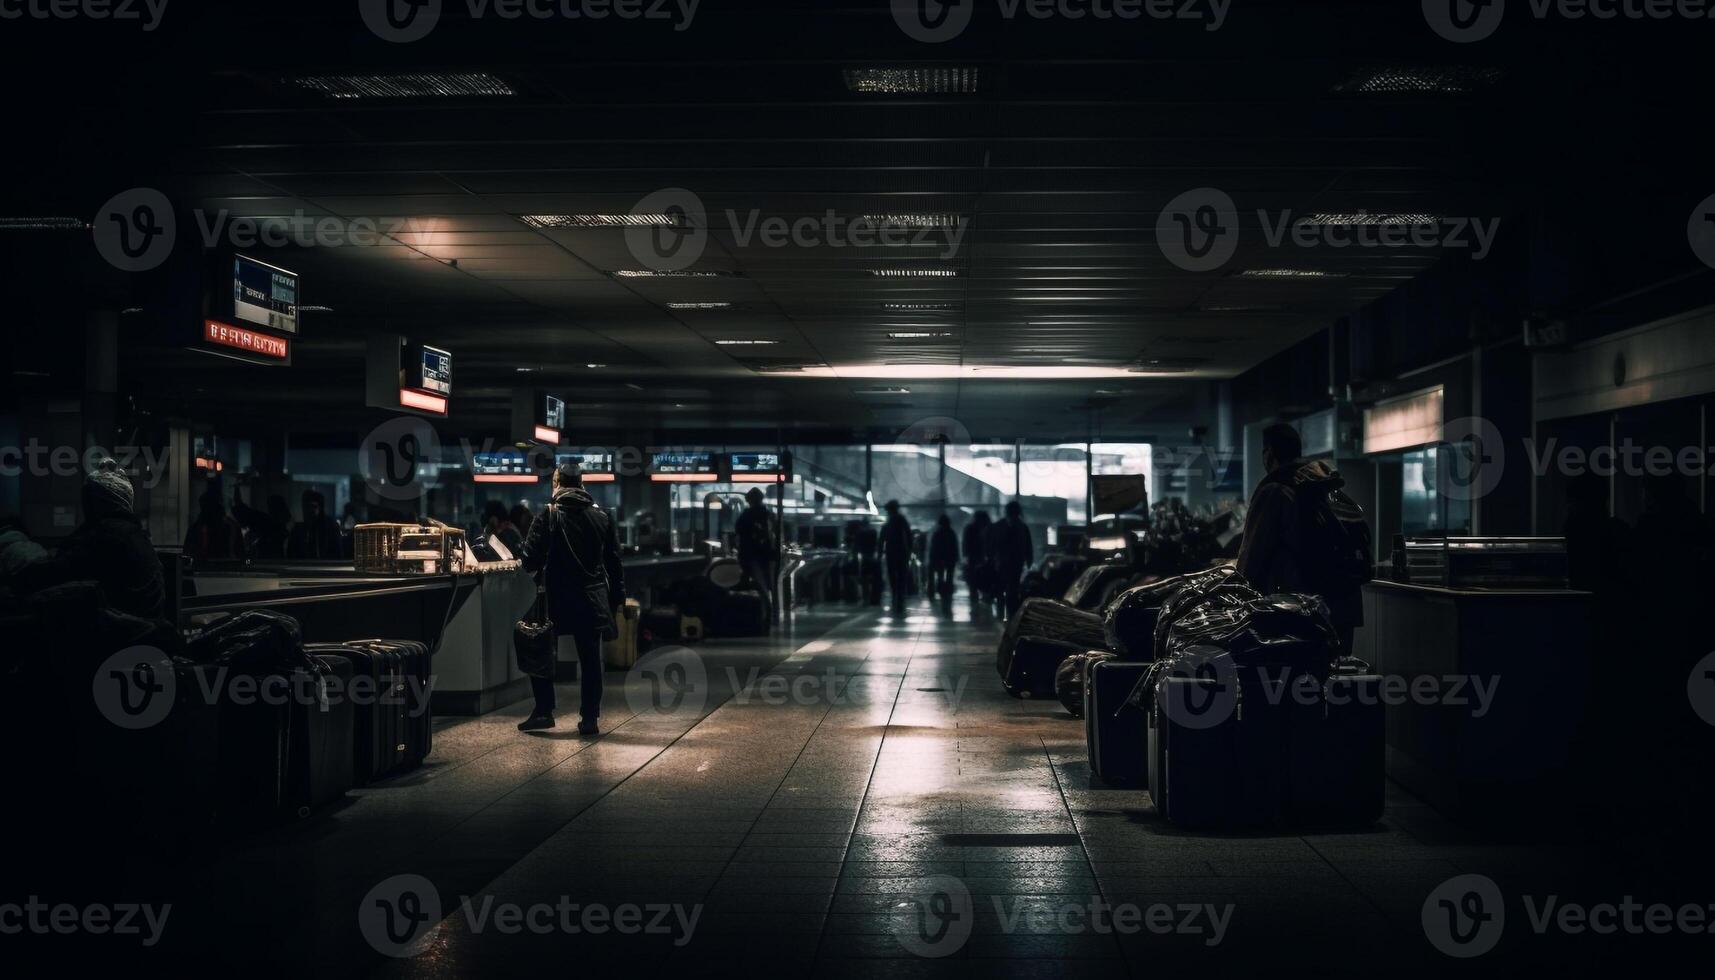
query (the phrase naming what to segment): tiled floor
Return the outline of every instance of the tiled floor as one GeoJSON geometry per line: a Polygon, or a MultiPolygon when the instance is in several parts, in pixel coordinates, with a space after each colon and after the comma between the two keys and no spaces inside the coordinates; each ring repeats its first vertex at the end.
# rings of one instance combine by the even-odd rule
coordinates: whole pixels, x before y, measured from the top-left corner
{"type": "MultiPolygon", "coordinates": [[[[1455,874],[1486,873],[1510,893],[1606,894],[1589,855],[1563,847],[1476,844],[1404,795],[1393,796],[1385,822],[1366,832],[1315,836],[1218,836],[1181,832],[1156,817],[1146,793],[1105,789],[1089,773],[1081,725],[1052,702],[1014,700],[1003,693],[993,670],[997,625],[960,607],[950,615],[920,606],[901,620],[870,610],[819,611],[768,641],[706,643],[692,651],[656,651],[623,682],[611,675],[604,736],[590,741],[567,729],[526,737],[513,729],[525,706],[440,726],[430,766],[409,777],[359,791],[335,813],[237,845],[216,863],[180,910],[181,936],[202,936],[196,955],[268,970],[408,976],[620,975],[879,976],[1144,976],[1163,971],[1426,975],[1477,965],[1498,976],[1547,955],[1525,922],[1509,926],[1497,952],[1462,964],[1435,951],[1424,936],[1425,897],[1455,874]],[[952,835],[1075,835],[1045,841],[948,839],[952,835]]],[[[1556,956],[1578,973],[1621,947],[1555,943],[1556,956]]]]}

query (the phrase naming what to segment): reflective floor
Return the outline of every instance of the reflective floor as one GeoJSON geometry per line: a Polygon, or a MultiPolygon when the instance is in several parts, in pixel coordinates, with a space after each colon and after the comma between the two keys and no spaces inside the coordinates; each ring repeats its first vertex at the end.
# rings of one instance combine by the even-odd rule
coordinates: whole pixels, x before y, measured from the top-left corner
{"type": "MultiPolygon", "coordinates": [[[[1385,822],[1366,832],[1315,836],[1224,836],[1181,832],[1156,817],[1146,793],[1104,789],[1088,770],[1082,725],[1055,703],[1006,697],[994,672],[997,624],[959,604],[951,613],[918,606],[903,618],[853,607],[803,614],[776,638],[653,651],[630,675],[610,674],[603,737],[581,739],[570,726],[530,736],[515,731],[523,703],[482,718],[442,721],[429,766],[409,777],[357,791],[333,813],[232,846],[179,903],[178,951],[212,964],[329,975],[499,976],[682,971],[688,976],[1144,976],[1163,969],[1229,972],[1285,965],[1323,973],[1426,975],[1478,965],[1499,976],[1544,954],[1528,923],[1511,923],[1495,953],[1458,965],[1431,946],[1425,902],[1450,878],[1480,872],[1511,893],[1606,896],[1611,872],[1578,847],[1477,843],[1394,789],[1385,822]]],[[[1575,963],[1616,950],[1612,936],[1601,947],[1563,940],[1575,963]]],[[[576,704],[575,685],[565,685],[560,703],[576,704]]]]}

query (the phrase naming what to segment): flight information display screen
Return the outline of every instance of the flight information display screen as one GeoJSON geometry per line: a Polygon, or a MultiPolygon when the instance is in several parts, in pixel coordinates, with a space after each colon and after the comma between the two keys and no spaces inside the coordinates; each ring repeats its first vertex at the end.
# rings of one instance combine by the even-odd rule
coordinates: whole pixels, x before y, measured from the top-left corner
{"type": "Polygon", "coordinates": [[[781,455],[777,453],[733,453],[731,457],[731,473],[736,474],[775,474],[782,471],[781,455]]]}
{"type": "Polygon", "coordinates": [[[234,259],[233,280],[233,317],[241,322],[295,335],[298,331],[298,296],[299,280],[297,274],[240,255],[234,259]]]}
{"type": "Polygon", "coordinates": [[[478,453],[473,456],[473,474],[480,476],[534,476],[535,472],[526,454],[515,452],[502,452],[500,453],[478,453]]]}
{"type": "Polygon", "coordinates": [[[656,473],[665,475],[688,474],[707,474],[715,472],[713,454],[708,452],[687,452],[669,451],[654,454],[652,468],[656,473]]]}
{"type": "Polygon", "coordinates": [[[566,418],[565,404],[563,400],[550,394],[543,397],[543,407],[540,425],[556,430],[564,430],[566,418]]]}
{"type": "Polygon", "coordinates": [[[610,453],[573,451],[555,453],[556,465],[570,461],[577,462],[586,476],[593,474],[610,474],[614,472],[614,456],[610,453]]]}
{"type": "Polygon", "coordinates": [[[452,354],[448,351],[424,345],[419,348],[420,354],[414,379],[417,383],[411,387],[445,396],[450,396],[452,387],[452,354]]]}

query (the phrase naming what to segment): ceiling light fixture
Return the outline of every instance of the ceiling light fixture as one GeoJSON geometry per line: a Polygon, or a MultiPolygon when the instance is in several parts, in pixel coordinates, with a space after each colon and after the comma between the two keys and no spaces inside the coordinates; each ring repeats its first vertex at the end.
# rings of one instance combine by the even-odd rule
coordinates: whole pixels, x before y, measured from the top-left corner
{"type": "Polygon", "coordinates": [[[906,387],[891,386],[889,387],[878,387],[872,388],[854,389],[854,393],[860,395],[907,395],[911,393],[911,389],[906,387]]]}
{"type": "Polygon", "coordinates": [[[1438,225],[1442,220],[1441,216],[1425,213],[1388,213],[1374,214],[1366,212],[1348,213],[1314,213],[1298,219],[1294,225],[1302,227],[1385,227],[1431,225],[1438,225]]]}
{"type": "Polygon", "coordinates": [[[609,366],[603,363],[586,363],[585,367],[588,369],[603,369],[609,366]]]}
{"type": "MultiPolygon", "coordinates": [[[[1057,364],[1030,365],[970,364],[847,364],[804,368],[795,375],[801,377],[888,381],[939,380],[1082,380],[1135,378],[1141,373],[1150,373],[1149,368],[1131,369],[1119,366],[1092,366],[1057,364]]],[[[1160,371],[1164,374],[1185,372],[1181,371],[1160,371]]]]}
{"type": "Polygon", "coordinates": [[[959,276],[957,270],[938,268],[897,268],[893,269],[868,269],[868,275],[881,278],[951,278],[959,276]]]}
{"type": "Polygon", "coordinates": [[[973,67],[941,67],[919,68],[891,67],[861,67],[845,69],[843,73],[845,84],[850,92],[858,94],[974,94],[979,88],[980,70],[973,67]]]}
{"type": "Polygon", "coordinates": [[[730,308],[733,304],[729,302],[672,302],[665,304],[667,308],[677,310],[713,310],[730,308]]]}
{"type": "Polygon", "coordinates": [[[1344,278],[1346,274],[1316,269],[1265,268],[1243,270],[1237,273],[1238,277],[1250,279],[1309,279],[1344,278]]]}
{"type": "Polygon", "coordinates": [[[329,98],[343,100],[374,99],[411,99],[514,96],[518,94],[512,86],[495,75],[482,72],[467,73],[334,74],[292,76],[284,80],[288,83],[329,98]]]}
{"type": "Polygon", "coordinates": [[[51,231],[89,231],[90,225],[82,219],[72,217],[50,216],[43,217],[23,216],[0,216],[0,230],[51,231]]]}
{"type": "Polygon", "coordinates": [[[1394,65],[1363,69],[1335,87],[1335,91],[1363,94],[1464,94],[1491,87],[1505,75],[1499,68],[1470,65],[1404,66],[1394,65]]]}
{"type": "Polygon", "coordinates": [[[889,332],[887,336],[893,340],[914,340],[951,338],[957,335],[953,332],[947,331],[925,331],[923,332],[889,332]]]}
{"type": "Polygon", "coordinates": [[[714,341],[715,344],[721,346],[769,346],[778,344],[777,340],[749,339],[728,339],[714,341]]]}
{"type": "Polygon", "coordinates": [[[885,310],[894,311],[922,312],[929,311],[949,311],[957,308],[957,304],[949,302],[945,303],[891,302],[883,302],[880,307],[885,310]]]}
{"type": "Polygon", "coordinates": [[[626,214],[528,214],[516,216],[525,224],[538,229],[634,227],[681,227],[686,225],[685,217],[665,214],[626,214]]]}
{"type": "Polygon", "coordinates": [[[613,271],[612,275],[619,278],[702,278],[735,277],[738,273],[728,272],[684,270],[648,270],[626,269],[613,271]]]}
{"type": "Polygon", "coordinates": [[[862,215],[863,220],[873,225],[910,228],[954,228],[963,224],[964,220],[962,215],[947,213],[885,213],[862,215]]]}

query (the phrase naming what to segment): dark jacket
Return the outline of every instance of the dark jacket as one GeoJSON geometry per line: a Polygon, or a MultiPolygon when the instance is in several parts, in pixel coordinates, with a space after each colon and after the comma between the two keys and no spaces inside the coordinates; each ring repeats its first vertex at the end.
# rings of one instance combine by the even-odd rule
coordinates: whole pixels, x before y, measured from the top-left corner
{"type": "MultiPolygon", "coordinates": [[[[1242,543],[1237,560],[1237,571],[1253,588],[1265,595],[1280,593],[1320,594],[1312,571],[1303,567],[1299,557],[1301,534],[1298,500],[1308,484],[1321,484],[1320,493],[1335,490],[1344,485],[1343,479],[1320,460],[1281,467],[1263,479],[1254,492],[1248,508],[1242,543]]],[[[1356,625],[1362,622],[1362,594],[1355,588],[1342,595],[1323,595],[1338,625],[1356,625]]]]}
{"type": "Polygon", "coordinates": [[[1018,578],[1034,559],[1033,542],[1028,526],[1022,520],[1009,516],[991,525],[988,535],[989,564],[1005,581],[1018,578]]]}
{"type": "Polygon", "coordinates": [[[561,632],[604,627],[625,599],[624,577],[616,526],[610,515],[600,509],[586,490],[578,487],[558,491],[546,512],[533,522],[522,547],[524,568],[531,573],[545,572],[544,583],[548,598],[549,617],[561,632]]]}
{"type": "Polygon", "coordinates": [[[903,516],[894,513],[886,522],[880,531],[879,544],[885,562],[890,566],[904,567],[908,565],[912,556],[912,535],[910,525],[903,516]]]}
{"type": "Polygon", "coordinates": [[[29,593],[69,581],[93,580],[99,582],[108,605],[122,612],[153,621],[163,616],[165,595],[163,570],[150,539],[138,518],[127,512],[112,512],[85,522],[61,546],[55,556],[22,568],[15,579],[21,593],[29,593]]]}
{"type": "Polygon", "coordinates": [[[308,517],[292,527],[287,546],[287,556],[292,559],[321,560],[332,560],[342,557],[341,527],[332,516],[323,515],[315,520],[308,517]]]}
{"type": "Polygon", "coordinates": [[[976,567],[985,566],[987,559],[987,531],[993,524],[973,521],[963,529],[963,556],[966,562],[976,567]]]}
{"type": "Polygon", "coordinates": [[[930,538],[929,547],[929,564],[933,567],[951,567],[959,561],[959,539],[950,526],[937,526],[930,538]]]}
{"type": "Polygon", "coordinates": [[[765,506],[747,506],[736,519],[734,528],[738,556],[742,561],[771,563],[777,560],[778,554],[771,526],[771,514],[765,506]]]}

